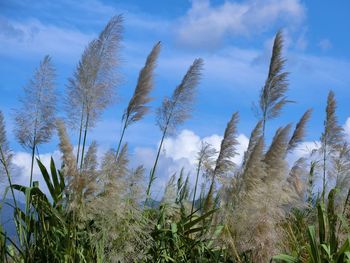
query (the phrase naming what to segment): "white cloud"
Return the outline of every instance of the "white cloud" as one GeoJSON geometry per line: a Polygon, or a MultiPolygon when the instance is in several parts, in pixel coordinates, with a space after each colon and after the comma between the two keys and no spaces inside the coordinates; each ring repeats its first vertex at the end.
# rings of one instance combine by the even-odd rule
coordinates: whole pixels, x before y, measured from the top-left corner
{"type": "MultiPolygon", "coordinates": [[[[168,137],[164,142],[164,149],[160,157],[156,173],[157,178],[154,184],[154,196],[161,196],[167,182],[174,173],[179,173],[182,168],[184,168],[186,173],[190,173],[190,183],[194,184],[195,178],[195,173],[197,161],[197,154],[200,149],[201,141],[204,141],[210,144],[219,152],[222,136],[215,134],[208,136],[202,138],[190,130],[182,130],[176,137],[168,137]]],[[[143,164],[147,170],[152,169],[156,154],[156,149],[139,147],[135,149],[132,160],[132,165],[135,166],[141,164],[143,164]]],[[[240,164],[244,153],[248,145],[248,138],[243,134],[239,134],[237,138],[239,145],[237,145],[237,155],[232,159],[236,164],[240,164]]]]}
{"type": "MultiPolygon", "coordinates": [[[[223,137],[216,134],[207,137],[201,138],[192,131],[188,130],[182,130],[179,135],[174,138],[170,137],[164,140],[164,150],[165,156],[172,158],[174,160],[179,160],[183,158],[188,160],[191,165],[195,165],[197,161],[197,155],[200,149],[201,141],[206,142],[210,144],[218,151],[220,150],[220,146],[222,138],[223,137]]],[[[233,160],[238,164],[242,161],[242,157],[246,148],[247,150],[249,140],[245,135],[241,134],[237,137],[239,144],[237,147],[237,155],[233,160]]]]}
{"type": "MultiPolygon", "coordinates": [[[[12,183],[27,186],[29,186],[30,179],[31,165],[31,154],[24,152],[15,152],[13,155],[11,166],[12,183]]],[[[61,164],[61,154],[59,151],[55,151],[52,153],[48,153],[40,154],[40,160],[44,165],[49,170],[51,157],[53,158],[57,169],[61,164]]],[[[36,161],[35,159],[33,169],[33,181],[38,181],[40,187],[44,193],[48,193],[48,189],[47,189],[46,185],[36,161]]],[[[7,185],[7,181],[4,181],[5,185],[7,185]]],[[[18,197],[23,198],[23,195],[18,197]]]]}
{"type": "Polygon", "coordinates": [[[188,159],[191,164],[195,164],[196,160],[196,155],[200,146],[200,137],[195,134],[194,132],[187,130],[183,130],[177,137],[173,138],[169,137],[164,140],[164,151],[165,155],[174,159],[174,160],[178,160],[182,158],[188,159]]]}
{"type": "Polygon", "coordinates": [[[177,25],[177,30],[179,42],[186,45],[196,47],[214,47],[221,43],[226,35],[251,35],[262,32],[269,29],[279,21],[289,25],[298,25],[304,18],[305,13],[303,5],[297,0],[287,0],[283,1],[277,0],[252,0],[243,2],[233,1],[225,1],[222,5],[212,6],[209,0],[193,0],[191,9],[187,13],[180,21],[180,26],[177,25]]]}

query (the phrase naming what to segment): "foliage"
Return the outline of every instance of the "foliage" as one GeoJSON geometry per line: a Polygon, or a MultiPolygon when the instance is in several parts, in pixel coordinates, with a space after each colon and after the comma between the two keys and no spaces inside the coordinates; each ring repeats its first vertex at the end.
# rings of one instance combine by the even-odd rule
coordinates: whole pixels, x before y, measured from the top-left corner
{"type": "Polygon", "coordinates": [[[339,224],[339,220],[335,210],[335,199],[336,189],[332,189],[329,193],[327,211],[322,200],[318,203],[317,207],[318,229],[318,234],[314,225],[309,225],[307,231],[308,241],[305,245],[305,255],[300,254],[295,256],[291,256],[283,254],[274,256],[274,259],[289,263],[296,262],[309,262],[316,263],[329,262],[333,263],[350,262],[350,234],[345,239],[342,245],[340,245],[341,238],[338,234],[337,227],[339,224]]]}

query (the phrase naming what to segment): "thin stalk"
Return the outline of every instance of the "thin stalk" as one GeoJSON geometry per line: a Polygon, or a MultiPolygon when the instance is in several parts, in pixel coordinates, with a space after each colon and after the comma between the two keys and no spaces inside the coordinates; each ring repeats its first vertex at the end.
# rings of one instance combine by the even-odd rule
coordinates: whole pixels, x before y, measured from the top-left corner
{"type": "MultiPolygon", "coordinates": [[[[173,113],[174,109],[174,106],[173,106],[171,110],[167,120],[166,123],[158,150],[154,165],[150,173],[150,178],[148,186],[146,192],[146,201],[148,200],[150,196],[150,192],[151,186],[155,178],[154,179],[155,172],[158,162],[161,150],[167,131],[170,121],[172,118],[173,113]]],[[[178,101],[178,97],[176,97],[174,101],[173,105],[176,105],[177,101],[178,101]]]]}
{"type": "Polygon", "coordinates": [[[36,146],[36,152],[37,158],[40,162],[41,161],[40,156],[39,150],[37,144],[36,146]]]}
{"type": "MultiPolygon", "coordinates": [[[[191,212],[191,214],[192,215],[193,211],[194,207],[196,194],[197,190],[198,180],[201,167],[202,160],[200,159],[198,164],[196,178],[194,192],[192,203],[191,212]]],[[[191,218],[192,220],[192,216],[191,216],[191,218]]]]}
{"type": "Polygon", "coordinates": [[[81,142],[82,132],[83,123],[84,111],[84,104],[83,107],[81,117],[79,132],[78,147],[77,151],[76,164],[78,166],[79,159],[80,149],[81,142]]]}
{"type": "Polygon", "coordinates": [[[168,126],[166,126],[163,133],[159,148],[158,149],[157,155],[155,161],[153,168],[151,170],[150,174],[150,178],[146,192],[146,197],[147,195],[146,201],[148,200],[150,196],[150,192],[152,184],[155,179],[155,172],[158,162],[160,155],[161,150],[163,145],[164,140],[166,135],[167,129],[168,126]]]}
{"type": "Polygon", "coordinates": [[[316,164],[316,163],[312,161],[310,166],[310,170],[308,176],[308,181],[307,198],[307,202],[310,207],[312,207],[313,195],[312,197],[313,183],[314,171],[316,164]]]}
{"type": "Polygon", "coordinates": [[[325,143],[323,154],[323,181],[322,198],[323,203],[325,199],[326,183],[326,150],[327,144],[325,143]]]}
{"type": "Polygon", "coordinates": [[[82,147],[81,159],[80,168],[80,172],[82,169],[84,157],[84,154],[86,141],[88,126],[89,117],[89,113],[87,113],[86,121],[84,131],[84,135],[82,147]]]}
{"type": "Polygon", "coordinates": [[[127,116],[125,120],[123,128],[120,139],[118,145],[115,157],[117,158],[119,153],[122,142],[125,132],[126,128],[127,128],[127,124],[129,116],[127,116]]]}
{"type": "Polygon", "coordinates": [[[5,158],[4,154],[2,150],[2,147],[0,146],[1,157],[3,161],[2,162],[3,165],[5,169],[5,174],[6,172],[7,179],[9,183],[10,187],[13,200],[13,202],[15,205],[16,211],[17,209],[18,208],[16,199],[15,194],[12,187],[12,182],[10,173],[8,169],[7,164],[4,158],[5,158]]]}
{"type": "Polygon", "coordinates": [[[267,114],[265,109],[263,115],[262,131],[262,136],[264,139],[265,136],[265,132],[266,120],[266,116],[267,114]]]}
{"type": "MultiPolygon", "coordinates": [[[[30,182],[29,186],[32,187],[32,178],[33,174],[34,160],[36,144],[36,137],[38,121],[38,117],[39,111],[37,107],[36,109],[35,117],[34,132],[33,137],[32,154],[31,167],[30,182]]],[[[42,88],[43,87],[40,87],[39,92],[38,105],[40,101],[41,100],[42,88]]]]}
{"type": "Polygon", "coordinates": [[[34,137],[32,149],[31,167],[30,180],[30,185],[28,186],[32,187],[32,179],[33,175],[34,161],[35,154],[36,140],[35,135],[34,137]]]}
{"type": "Polygon", "coordinates": [[[17,207],[17,203],[12,186],[12,182],[10,173],[9,172],[7,163],[5,157],[5,156],[3,152],[1,144],[0,146],[0,150],[2,161],[1,161],[4,167],[5,171],[9,184],[11,191],[12,196],[14,201],[14,204],[17,211],[18,205],[17,207]]]}
{"type": "MultiPolygon", "coordinates": [[[[8,182],[10,187],[14,205],[15,205],[15,215],[17,215],[18,206],[14,191],[13,190],[11,176],[10,172],[8,168],[5,156],[1,146],[0,144],[1,161],[4,167],[8,182]]],[[[15,217],[15,223],[17,231],[16,231],[18,238],[18,240],[22,243],[21,233],[22,231],[20,229],[20,225],[18,222],[17,217],[15,217]]]]}
{"type": "Polygon", "coordinates": [[[176,96],[172,107],[169,115],[167,119],[166,123],[158,150],[154,165],[150,173],[150,178],[148,186],[146,192],[146,203],[150,196],[150,192],[151,186],[153,182],[155,179],[155,172],[158,162],[160,154],[162,147],[167,131],[168,127],[173,115],[174,108],[178,100],[178,96],[176,96]]]}

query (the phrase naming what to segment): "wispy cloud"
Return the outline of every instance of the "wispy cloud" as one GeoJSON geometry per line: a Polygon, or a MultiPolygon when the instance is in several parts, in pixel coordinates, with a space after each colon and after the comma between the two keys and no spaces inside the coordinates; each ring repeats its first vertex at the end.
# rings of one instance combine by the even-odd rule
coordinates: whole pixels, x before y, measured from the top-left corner
{"type": "Polygon", "coordinates": [[[250,35],[260,33],[272,28],[278,21],[280,26],[291,26],[299,24],[304,19],[305,13],[304,7],[299,0],[287,0],[283,1],[275,0],[252,0],[243,2],[233,1],[226,1],[222,4],[217,6],[212,6],[209,0],[193,0],[191,9],[187,13],[180,21],[180,25],[177,30],[179,43],[189,46],[194,47],[210,48],[215,47],[222,43],[225,37],[229,35],[233,36],[246,35],[250,35]]]}
{"type": "Polygon", "coordinates": [[[1,18],[0,23],[0,53],[14,57],[26,55],[32,55],[30,56],[38,55],[42,56],[46,54],[51,54],[56,57],[56,55],[59,59],[76,58],[82,51],[85,45],[93,38],[94,34],[85,34],[77,30],[67,29],[51,25],[46,25],[39,21],[40,20],[33,19],[23,22],[19,22],[4,18],[1,18]]]}

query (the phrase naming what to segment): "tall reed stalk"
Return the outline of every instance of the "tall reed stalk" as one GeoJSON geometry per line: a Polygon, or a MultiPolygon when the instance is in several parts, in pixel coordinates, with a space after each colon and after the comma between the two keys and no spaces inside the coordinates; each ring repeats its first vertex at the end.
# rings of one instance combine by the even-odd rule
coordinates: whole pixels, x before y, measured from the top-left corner
{"type": "Polygon", "coordinates": [[[282,33],[280,30],[276,35],[274,41],[270,63],[268,75],[265,84],[261,90],[259,101],[259,109],[256,109],[258,114],[261,118],[262,122],[262,132],[263,136],[265,135],[266,123],[269,120],[275,118],[279,116],[284,105],[291,102],[291,101],[286,98],[285,94],[288,89],[288,84],[287,79],[288,73],[283,71],[286,60],[282,56],[283,42],[283,38],[282,33]]]}
{"type": "Polygon", "coordinates": [[[77,165],[81,171],[85,153],[85,146],[87,142],[87,137],[89,128],[93,127],[98,118],[102,113],[104,109],[114,101],[118,79],[116,73],[116,69],[119,65],[119,53],[121,38],[123,16],[114,16],[108,23],[104,29],[97,38],[90,42],[84,51],[73,77],[69,79],[67,95],[65,99],[65,103],[68,123],[74,128],[78,128],[79,132],[77,157],[76,159],[77,165]]]}
{"type": "Polygon", "coordinates": [[[338,150],[340,149],[343,141],[343,129],[340,125],[339,127],[336,114],[336,102],[334,93],[331,90],[328,95],[327,101],[326,112],[326,117],[324,123],[324,130],[321,136],[321,148],[320,148],[322,159],[322,200],[324,201],[326,193],[326,190],[328,167],[327,163],[329,162],[329,158],[338,150]]]}
{"type": "Polygon", "coordinates": [[[30,180],[29,185],[32,186],[35,155],[35,151],[40,144],[48,142],[51,138],[54,127],[56,108],[56,96],[54,78],[55,80],[55,70],[49,56],[45,56],[43,60],[35,72],[33,78],[29,81],[28,85],[24,87],[24,96],[20,98],[22,104],[20,109],[15,111],[15,120],[16,124],[15,129],[15,134],[18,141],[23,147],[31,151],[31,159],[30,180]]]}
{"type": "Polygon", "coordinates": [[[183,78],[179,86],[176,87],[171,97],[169,98],[164,98],[162,105],[157,111],[157,124],[162,132],[162,135],[153,167],[150,172],[149,180],[146,192],[147,201],[150,197],[151,188],[153,183],[156,178],[155,174],[158,162],[165,138],[169,132],[174,132],[177,126],[181,124],[187,119],[189,118],[191,109],[192,109],[195,92],[195,89],[198,84],[202,69],[203,65],[203,59],[195,59],[194,61],[183,78]]]}
{"type": "Polygon", "coordinates": [[[9,167],[12,157],[12,155],[8,145],[8,140],[7,142],[6,134],[4,118],[2,111],[0,111],[0,160],[3,169],[0,169],[1,173],[3,170],[6,175],[14,203],[16,211],[18,207],[12,184],[13,186],[10,172],[9,167]]]}
{"type": "Polygon", "coordinates": [[[146,62],[144,66],[141,70],[139,74],[137,85],[133,95],[129,102],[128,107],[126,108],[122,118],[123,122],[123,126],[122,131],[116,152],[116,159],[118,155],[122,144],[122,143],[125,132],[128,126],[137,121],[141,120],[144,116],[149,110],[149,108],[146,104],[152,100],[149,95],[154,85],[154,70],[156,65],[156,61],[158,57],[161,45],[159,41],[153,48],[151,52],[148,56],[146,62]]]}

